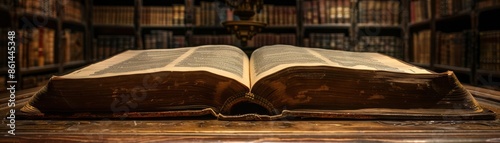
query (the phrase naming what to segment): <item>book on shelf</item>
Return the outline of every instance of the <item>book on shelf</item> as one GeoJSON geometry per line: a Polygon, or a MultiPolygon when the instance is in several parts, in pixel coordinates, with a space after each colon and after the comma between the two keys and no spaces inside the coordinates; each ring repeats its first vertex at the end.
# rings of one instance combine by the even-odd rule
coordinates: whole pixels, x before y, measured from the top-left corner
{"type": "Polygon", "coordinates": [[[412,33],[412,48],[413,62],[423,64],[430,64],[431,62],[431,30],[423,30],[418,32],[412,33]]]}
{"type": "Polygon", "coordinates": [[[213,2],[211,2],[201,1],[199,6],[195,6],[195,23],[193,23],[197,26],[221,26],[221,23],[224,21],[233,19],[234,16],[229,8],[221,6],[219,1],[213,2]]]}
{"type": "Polygon", "coordinates": [[[93,17],[93,24],[102,25],[128,25],[132,26],[134,23],[134,19],[133,21],[134,15],[134,7],[132,6],[95,6],[94,5],[92,15],[93,13],[92,19],[93,17]]]}
{"type": "Polygon", "coordinates": [[[236,46],[239,41],[234,35],[193,35],[192,37],[192,41],[191,45],[193,46],[208,45],[232,45],[236,46]]]}
{"type": "Polygon", "coordinates": [[[378,53],[365,53],[298,47],[286,45],[265,46],[255,50],[249,59],[240,48],[226,45],[207,45],[195,47],[170,49],[139,50],[128,51],[63,76],[55,76],[50,79],[49,83],[33,96],[29,103],[24,106],[16,116],[23,118],[143,118],[185,117],[211,115],[223,120],[274,120],[292,117],[303,118],[378,119],[447,119],[459,117],[461,119],[495,119],[495,113],[481,107],[474,98],[459,82],[453,72],[435,73],[378,53]]]}
{"type": "Polygon", "coordinates": [[[325,24],[338,23],[336,24],[350,23],[351,15],[351,4],[350,0],[308,0],[303,2],[303,7],[304,13],[303,14],[305,24],[325,24]]]}
{"type": "Polygon", "coordinates": [[[494,71],[500,71],[500,31],[485,31],[487,32],[482,32],[481,31],[480,36],[479,61],[479,69],[494,71]]]}
{"type": "Polygon", "coordinates": [[[270,33],[262,33],[255,35],[252,39],[248,41],[247,46],[250,47],[259,47],[267,45],[281,44],[292,45],[296,45],[296,35],[294,34],[284,33],[280,34],[270,33]]]}
{"type": "Polygon", "coordinates": [[[84,7],[83,7],[81,2],[76,0],[64,0],[60,2],[63,4],[63,10],[64,12],[63,19],[67,21],[83,22],[83,11],[84,7]]]}
{"type": "Polygon", "coordinates": [[[149,34],[145,34],[144,37],[144,48],[147,49],[156,49],[173,48],[184,47],[185,45],[185,36],[183,35],[174,35],[172,31],[164,30],[151,30],[149,34]]]}
{"type": "Polygon", "coordinates": [[[431,7],[432,5],[431,0],[412,0],[410,3],[410,22],[413,23],[414,23],[426,20],[431,19],[431,7]]]}
{"type": "Polygon", "coordinates": [[[478,0],[476,3],[478,9],[481,9],[489,7],[496,6],[500,5],[500,1],[496,0],[478,0]]]}
{"type": "MultiPolygon", "coordinates": [[[[254,20],[259,22],[263,22],[267,24],[269,26],[295,26],[297,22],[296,17],[296,7],[294,6],[284,6],[268,4],[264,4],[262,10],[254,16],[254,20]]],[[[234,16],[232,13],[230,14],[234,16]]]]}
{"type": "Polygon", "coordinates": [[[436,17],[438,18],[453,15],[463,12],[469,12],[471,11],[474,4],[474,1],[472,0],[438,0],[440,1],[435,1],[436,7],[436,17]]]}
{"type": "MultiPolygon", "coordinates": [[[[56,12],[57,6],[57,1],[55,0],[18,0],[18,13],[23,13],[23,12],[31,14],[46,16],[48,17],[55,18],[57,17],[57,10],[56,12]]],[[[9,0],[5,0],[3,1],[7,1],[9,0]]]]}
{"type": "Polygon", "coordinates": [[[458,67],[471,67],[473,57],[472,56],[472,47],[470,43],[472,35],[470,30],[467,31],[454,33],[449,33],[437,32],[437,63],[442,65],[446,65],[458,67]]]}
{"type": "Polygon", "coordinates": [[[131,35],[98,35],[96,39],[94,39],[93,54],[94,60],[100,60],[105,59],[113,55],[117,54],[126,50],[133,49],[133,48],[135,44],[135,37],[131,35]]]}
{"type": "Polygon", "coordinates": [[[358,43],[351,51],[358,52],[375,52],[387,55],[399,59],[403,59],[403,47],[402,43],[403,43],[402,39],[400,37],[390,36],[362,36],[359,42],[358,43]]]}
{"type": "Polygon", "coordinates": [[[21,68],[40,67],[47,65],[54,64],[55,62],[55,52],[54,50],[55,46],[54,44],[55,32],[53,29],[42,27],[38,28],[26,29],[16,31],[17,38],[18,42],[17,41],[18,52],[19,64],[21,68]]]}
{"type": "Polygon", "coordinates": [[[313,47],[329,49],[340,50],[346,50],[346,51],[350,50],[349,46],[349,37],[346,36],[342,33],[309,33],[309,38],[305,38],[304,41],[306,47],[313,47]]]}
{"type": "Polygon", "coordinates": [[[379,1],[373,0],[361,0],[363,1],[359,1],[359,7],[358,5],[359,14],[358,19],[359,23],[363,24],[384,25],[398,25],[400,24],[401,16],[400,2],[396,0],[379,1]]]}
{"type": "Polygon", "coordinates": [[[185,6],[183,5],[179,5],[175,4],[172,6],[146,6],[142,8],[141,17],[141,24],[145,26],[183,26],[185,22],[184,23],[185,15],[184,17],[185,6]]]}
{"type": "Polygon", "coordinates": [[[73,31],[69,29],[65,29],[63,33],[62,45],[62,49],[64,54],[63,63],[68,63],[74,61],[83,61],[84,59],[84,33],[80,31],[73,31]]]}

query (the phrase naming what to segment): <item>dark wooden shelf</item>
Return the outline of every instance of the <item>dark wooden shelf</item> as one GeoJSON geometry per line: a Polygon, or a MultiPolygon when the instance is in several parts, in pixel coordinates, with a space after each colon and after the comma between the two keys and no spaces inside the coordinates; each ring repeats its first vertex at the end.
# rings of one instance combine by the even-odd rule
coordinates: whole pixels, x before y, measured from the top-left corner
{"type": "Polygon", "coordinates": [[[470,72],[470,68],[462,67],[453,66],[447,65],[435,64],[434,67],[435,69],[444,70],[450,70],[454,72],[462,73],[466,74],[470,74],[471,70],[470,72]]]}
{"type": "Polygon", "coordinates": [[[26,75],[39,73],[46,72],[57,72],[57,71],[59,67],[59,65],[57,64],[50,64],[52,65],[48,65],[37,67],[21,68],[20,70],[20,74],[22,75],[26,75]]]}
{"type": "Polygon", "coordinates": [[[226,29],[221,25],[219,26],[193,26],[193,29],[226,29]]]}
{"type": "Polygon", "coordinates": [[[34,20],[33,19],[32,17],[35,16],[38,18],[45,18],[49,20],[49,21],[53,21],[54,22],[58,20],[58,18],[57,17],[53,17],[41,15],[33,13],[23,12],[18,12],[17,14],[19,18],[27,17],[32,16],[29,18],[27,19],[30,21],[34,20]]]}
{"type": "Polygon", "coordinates": [[[351,24],[349,23],[336,24],[332,23],[333,24],[304,24],[304,28],[307,29],[349,29],[351,26],[351,24]]]}
{"type": "Polygon", "coordinates": [[[500,10],[500,5],[495,5],[487,7],[486,7],[478,10],[478,14],[479,12],[480,14],[484,12],[495,10],[500,10]]]}
{"type": "Polygon", "coordinates": [[[66,24],[73,25],[83,27],[87,26],[86,25],[86,23],[81,21],[69,20],[64,20],[62,21],[64,26],[66,24]]]}
{"type": "Polygon", "coordinates": [[[125,29],[123,28],[129,29],[127,28],[133,29],[134,27],[134,25],[132,24],[93,24],[94,28],[112,28],[125,29]]]}
{"type": "Polygon", "coordinates": [[[80,67],[88,64],[87,63],[87,62],[83,60],[79,61],[73,61],[66,63],[63,65],[64,69],[69,68],[80,67]]]}
{"type": "Polygon", "coordinates": [[[360,29],[365,28],[377,28],[392,29],[402,29],[402,27],[398,25],[392,25],[376,24],[371,24],[361,23],[359,24],[358,25],[358,26],[360,29]]]}
{"type": "Polygon", "coordinates": [[[169,26],[165,25],[141,25],[141,28],[146,29],[187,29],[188,27],[184,25],[173,25],[169,26]]]}
{"type": "MultiPolygon", "coordinates": [[[[458,13],[457,13],[453,15],[449,15],[442,17],[436,18],[435,22],[446,22],[462,18],[471,18],[471,11],[463,11],[458,13]]],[[[457,24],[459,23],[454,23],[457,24]]]]}
{"type": "Polygon", "coordinates": [[[488,75],[499,76],[500,78],[500,71],[493,71],[489,70],[477,69],[476,73],[477,72],[479,74],[484,75],[488,75]]]}
{"type": "Polygon", "coordinates": [[[415,22],[413,22],[409,24],[409,27],[418,27],[426,25],[429,25],[430,27],[431,21],[432,20],[428,19],[426,20],[415,22]]]}
{"type": "Polygon", "coordinates": [[[263,28],[266,29],[293,29],[297,27],[294,25],[269,25],[263,28]]]}

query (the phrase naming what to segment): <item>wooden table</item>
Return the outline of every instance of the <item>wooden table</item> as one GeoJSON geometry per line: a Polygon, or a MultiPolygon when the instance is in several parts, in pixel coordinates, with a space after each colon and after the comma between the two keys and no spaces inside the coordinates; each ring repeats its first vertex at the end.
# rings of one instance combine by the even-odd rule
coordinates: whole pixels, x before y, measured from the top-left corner
{"type": "MultiPolygon", "coordinates": [[[[471,91],[482,106],[497,113],[497,120],[456,121],[402,121],[374,120],[305,120],[253,121],[221,121],[213,119],[185,120],[71,120],[16,120],[16,136],[8,136],[7,132],[9,129],[6,125],[8,121],[4,119],[0,128],[2,135],[0,142],[11,141],[31,141],[37,139],[41,139],[51,142],[75,142],[80,141],[99,142],[103,141],[118,142],[154,142],[173,141],[177,142],[184,141],[190,142],[207,141],[236,141],[269,142],[289,142],[296,141],[301,142],[324,141],[393,141],[397,142],[408,141],[467,142],[500,142],[500,106],[500,92],[469,86],[465,86],[471,91]]],[[[37,89],[31,89],[20,92],[16,97],[17,108],[22,107],[37,89]]],[[[0,99],[0,112],[2,116],[8,111],[6,94],[1,94],[0,99]]]]}

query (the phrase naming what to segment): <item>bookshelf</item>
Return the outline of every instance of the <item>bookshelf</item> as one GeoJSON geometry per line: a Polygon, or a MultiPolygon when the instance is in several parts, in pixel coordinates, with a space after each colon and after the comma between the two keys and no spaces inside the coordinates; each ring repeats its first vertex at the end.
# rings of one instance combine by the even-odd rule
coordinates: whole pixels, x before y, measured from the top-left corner
{"type": "MultiPolygon", "coordinates": [[[[473,1],[470,7],[454,8],[438,8],[440,0],[387,0],[383,1],[371,0],[295,0],[289,1],[265,0],[265,6],[261,13],[255,16],[255,20],[266,22],[270,24],[255,38],[254,43],[242,49],[249,54],[254,50],[263,45],[257,43],[274,44],[283,43],[300,46],[306,46],[353,51],[373,51],[388,54],[422,67],[437,71],[453,70],[460,74],[459,79],[469,81],[474,85],[484,85],[485,80],[494,83],[499,79],[500,70],[491,70],[484,67],[485,61],[484,50],[481,46],[481,35],[487,31],[500,31],[500,23],[495,21],[500,11],[499,2],[488,0],[473,1]],[[440,62],[440,38],[443,34],[456,33],[461,33],[467,31],[474,37],[468,40],[467,46],[471,61],[465,66],[448,65],[440,62]],[[388,49],[380,49],[388,43],[392,47],[388,49]],[[276,39],[294,39],[284,41],[276,39]],[[276,17],[286,17],[277,20],[276,17]]],[[[54,5],[63,10],[55,10],[55,15],[44,16],[36,12],[24,10],[22,5],[10,6],[0,5],[0,16],[12,18],[11,23],[0,23],[0,27],[17,27],[21,29],[25,27],[37,27],[41,25],[54,31],[54,62],[40,67],[31,67],[19,68],[19,79],[28,76],[51,74],[58,75],[107,58],[129,49],[171,48],[209,44],[226,44],[239,46],[239,44],[219,22],[236,18],[216,0],[171,0],[167,1],[147,0],[108,0],[104,1],[90,0],[70,0],[54,5]],[[68,33],[72,37],[80,37],[77,33],[81,33],[81,56],[69,61],[64,59],[71,59],[65,51],[65,38],[68,33]],[[76,13],[74,9],[82,9],[81,15],[76,13]],[[74,11],[68,15],[64,11],[74,11]],[[42,23],[34,24],[34,20],[42,23]],[[161,41],[167,39],[165,43],[161,41]]],[[[2,65],[0,71],[8,70],[2,65]]]]}
{"type": "Polygon", "coordinates": [[[449,1],[427,0],[411,0],[411,4],[405,5],[410,11],[410,24],[406,27],[409,31],[406,35],[408,39],[409,56],[405,60],[411,62],[416,65],[425,67],[438,72],[449,70],[456,72],[459,80],[469,82],[474,85],[498,88],[500,87],[500,76],[498,66],[500,62],[491,60],[498,60],[499,56],[492,55],[487,53],[496,53],[500,50],[493,48],[499,44],[493,40],[484,40],[488,32],[493,33],[500,30],[500,24],[496,19],[500,10],[500,2],[492,0],[483,0],[475,1],[469,0],[449,1]],[[424,62],[418,60],[423,57],[418,54],[413,55],[412,51],[421,49],[416,43],[426,43],[419,37],[418,33],[423,33],[422,31],[427,32],[427,36],[423,37],[428,39],[430,55],[424,57],[424,62]],[[417,20],[418,15],[428,15],[429,16],[417,20]],[[421,8],[416,8],[415,2],[420,4],[421,8]],[[428,11],[420,11],[417,9],[428,9],[428,11]],[[445,3],[453,2],[449,4],[445,3]]]}
{"type": "MultiPolygon", "coordinates": [[[[17,64],[16,71],[17,89],[24,89],[44,84],[53,75],[61,75],[63,72],[74,69],[89,63],[87,50],[89,49],[88,39],[89,27],[87,23],[87,9],[89,5],[87,0],[63,0],[57,1],[53,0],[43,1],[21,1],[5,0],[0,3],[0,18],[11,19],[1,23],[0,28],[4,30],[16,30],[16,47],[17,51],[15,55],[17,64]],[[75,48],[67,49],[70,41],[74,41],[71,47],[78,47],[78,61],[74,56],[71,60],[69,53],[76,53],[75,48]],[[78,38],[65,35],[63,31],[69,31],[66,33],[78,33],[78,38]],[[78,65],[73,64],[78,62],[78,65]]],[[[7,68],[3,59],[0,69],[3,83],[7,76],[7,68]]]]}

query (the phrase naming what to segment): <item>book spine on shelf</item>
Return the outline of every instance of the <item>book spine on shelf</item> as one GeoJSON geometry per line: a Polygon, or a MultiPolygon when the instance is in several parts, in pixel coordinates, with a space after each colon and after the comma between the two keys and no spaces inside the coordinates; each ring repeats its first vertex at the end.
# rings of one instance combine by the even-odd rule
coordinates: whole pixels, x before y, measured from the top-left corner
{"type": "Polygon", "coordinates": [[[410,22],[414,23],[430,19],[431,17],[431,0],[412,0],[411,2],[410,13],[411,17],[410,22]]]}
{"type": "MultiPolygon", "coordinates": [[[[394,57],[400,59],[404,58],[403,57],[403,52],[402,54],[403,49],[402,44],[402,38],[398,37],[390,36],[362,36],[360,42],[353,50],[353,51],[358,52],[376,52],[394,57]]],[[[341,43],[338,45],[346,45],[342,43],[341,43]]],[[[344,48],[347,46],[343,46],[344,48]]]]}
{"type": "MultiPolygon", "coordinates": [[[[93,9],[93,18],[94,24],[116,25],[133,25],[133,12],[134,8],[130,6],[94,6],[93,9]]],[[[143,19],[141,19],[141,22],[148,23],[147,15],[150,15],[150,12],[147,12],[151,9],[146,8],[142,11],[144,12],[142,16],[146,17],[143,19]]]]}
{"type": "MultiPolygon", "coordinates": [[[[400,2],[393,0],[382,1],[368,0],[364,0],[359,2],[358,8],[359,14],[358,18],[358,22],[364,24],[387,25],[398,25],[400,20],[400,2]]],[[[337,14],[337,18],[341,19],[342,23],[350,23],[350,7],[347,5],[350,5],[350,1],[346,0],[348,1],[343,1],[344,5],[343,11],[341,14],[337,14]]],[[[416,8],[416,4],[412,1],[410,5],[410,11],[414,11],[416,8]]],[[[416,13],[410,13],[410,19],[416,19],[416,13]]]]}
{"type": "MultiPolygon", "coordinates": [[[[112,35],[114,36],[106,35],[100,35],[95,39],[94,40],[96,45],[96,49],[94,49],[94,54],[96,58],[97,56],[97,60],[102,60],[119,53],[129,49],[134,46],[135,42],[135,37],[130,35],[112,35]]],[[[72,55],[72,60],[80,60],[84,58],[80,55],[83,55],[83,51],[82,45],[78,45],[77,47],[73,47],[69,50],[72,52],[78,53],[82,53],[82,54],[76,54],[72,55]]],[[[79,43],[78,40],[83,40],[83,36],[82,33],[75,32],[77,33],[72,33],[71,37],[75,37],[76,38],[72,38],[72,45],[79,43]]]]}
{"type": "Polygon", "coordinates": [[[479,68],[484,70],[499,71],[500,71],[500,53],[499,55],[500,49],[500,31],[486,31],[480,33],[480,38],[479,43],[480,41],[479,56],[479,68]]]}

